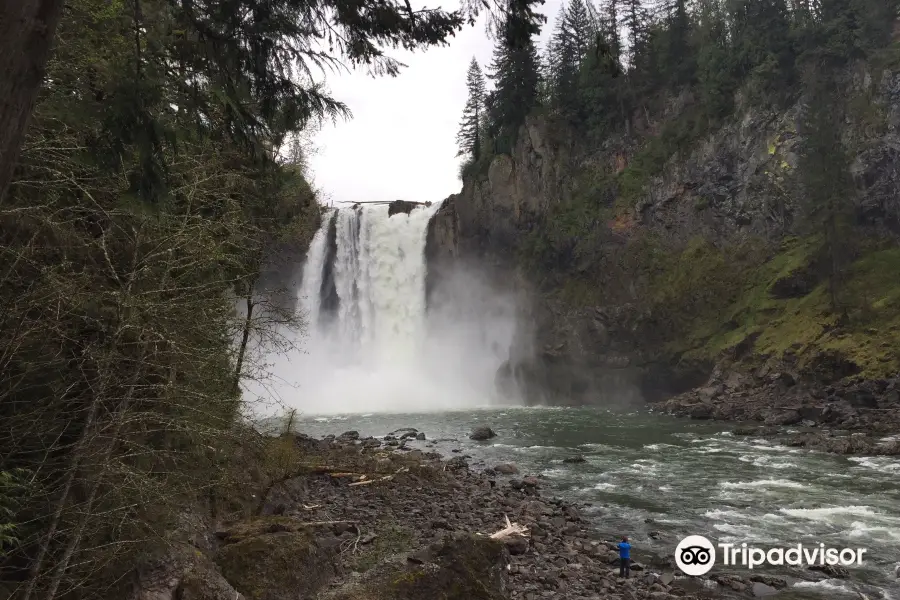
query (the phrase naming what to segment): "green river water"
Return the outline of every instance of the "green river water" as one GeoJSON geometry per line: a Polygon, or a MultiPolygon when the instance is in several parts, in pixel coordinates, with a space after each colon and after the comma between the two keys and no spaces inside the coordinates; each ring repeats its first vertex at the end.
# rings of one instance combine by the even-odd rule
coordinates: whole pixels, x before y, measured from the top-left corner
{"type": "MultiPolygon", "coordinates": [[[[894,573],[900,561],[900,459],[883,457],[844,457],[779,446],[766,439],[732,436],[727,425],[681,420],[645,412],[617,412],[585,408],[510,408],[415,414],[359,414],[301,418],[300,431],[318,437],[350,430],[378,437],[404,426],[425,432],[429,440],[445,439],[428,448],[430,441],[408,444],[452,456],[455,448],[470,456],[473,469],[511,461],[524,473],[542,476],[548,492],[585,505],[584,512],[608,536],[629,535],[637,551],[671,555],[680,539],[691,534],[704,535],[716,544],[730,542],[766,548],[796,545],[867,548],[862,566],[851,568],[849,580],[831,579],[782,567],[761,567],[758,572],[793,576],[798,578],[787,595],[793,597],[874,598],[900,600],[900,581],[894,573]],[[499,435],[487,442],[470,441],[467,434],[477,425],[488,425],[499,435]],[[583,454],[586,463],[563,464],[564,457],[583,454]]],[[[739,566],[731,572],[750,574],[739,566]]]]}

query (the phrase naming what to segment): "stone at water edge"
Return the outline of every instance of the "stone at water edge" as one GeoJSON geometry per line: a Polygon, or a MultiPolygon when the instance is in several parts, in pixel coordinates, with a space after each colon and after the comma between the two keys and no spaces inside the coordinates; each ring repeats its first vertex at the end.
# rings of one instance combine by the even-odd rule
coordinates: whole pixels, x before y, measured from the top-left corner
{"type": "Polygon", "coordinates": [[[497,473],[505,475],[512,475],[520,473],[518,469],[514,464],[508,463],[504,463],[493,466],[493,470],[497,473]]]}
{"type": "Polygon", "coordinates": [[[472,433],[470,434],[469,438],[476,441],[484,441],[494,437],[496,437],[496,433],[489,427],[485,426],[480,426],[473,429],[472,433]]]}

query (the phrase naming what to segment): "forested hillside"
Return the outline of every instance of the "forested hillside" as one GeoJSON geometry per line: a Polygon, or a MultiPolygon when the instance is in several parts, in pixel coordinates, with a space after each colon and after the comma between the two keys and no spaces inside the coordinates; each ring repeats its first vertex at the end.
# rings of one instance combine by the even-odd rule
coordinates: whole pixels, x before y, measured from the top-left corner
{"type": "Polygon", "coordinates": [[[896,41],[897,2],[885,0],[824,0],[820,2],[777,0],[673,0],[652,4],[638,0],[565,1],[546,48],[513,49],[499,42],[490,65],[469,67],[470,97],[459,132],[464,192],[452,198],[460,223],[460,244],[473,253],[507,262],[540,297],[534,315],[539,343],[538,356],[522,370],[557,392],[588,402],[602,386],[596,372],[652,397],[703,383],[717,362],[819,375],[829,381],[851,376],[879,379],[900,370],[900,271],[897,133],[897,72],[900,67],[900,48],[896,41]]]}
{"type": "Polygon", "coordinates": [[[417,48],[446,42],[477,10],[413,10],[404,2],[285,1],[35,0],[0,3],[0,277],[0,596],[28,599],[128,597],[136,568],[170,543],[199,530],[195,521],[253,513],[272,483],[298,467],[294,446],[265,444],[242,417],[254,408],[241,403],[241,382],[266,375],[256,350],[283,351],[304,325],[273,283],[273,256],[292,248],[303,252],[320,219],[319,205],[306,177],[303,136],[321,120],[348,117],[350,110],[318,83],[329,70],[346,64],[393,76],[402,66],[384,52],[392,47],[417,48]]]}

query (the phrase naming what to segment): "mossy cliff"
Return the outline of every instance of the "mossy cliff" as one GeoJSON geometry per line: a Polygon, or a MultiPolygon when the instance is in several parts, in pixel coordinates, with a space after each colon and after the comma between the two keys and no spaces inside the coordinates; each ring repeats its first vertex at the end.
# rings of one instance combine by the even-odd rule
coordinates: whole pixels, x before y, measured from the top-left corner
{"type": "Polygon", "coordinates": [[[884,378],[900,372],[900,197],[900,158],[895,141],[900,133],[900,73],[889,49],[844,71],[841,78],[850,118],[840,131],[851,158],[853,223],[848,233],[846,257],[836,278],[831,278],[821,232],[803,221],[803,193],[798,181],[802,97],[781,108],[763,107],[738,98],[734,115],[715,127],[696,118],[690,93],[670,99],[666,109],[629,137],[613,137],[590,147],[548,117],[531,117],[521,130],[513,152],[467,168],[462,192],[450,198],[460,254],[507,267],[535,299],[531,317],[538,348],[531,356],[512,361],[501,370],[501,379],[515,379],[535,401],[550,397],[559,402],[596,403],[636,397],[656,399],[703,384],[717,365],[742,371],[789,370],[799,377],[828,383],[848,378],[884,378]]]}

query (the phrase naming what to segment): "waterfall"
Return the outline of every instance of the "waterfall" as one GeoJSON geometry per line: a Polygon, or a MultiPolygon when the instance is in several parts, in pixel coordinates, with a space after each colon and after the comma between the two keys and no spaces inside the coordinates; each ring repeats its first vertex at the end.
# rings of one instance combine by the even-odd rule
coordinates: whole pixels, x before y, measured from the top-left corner
{"type": "Polygon", "coordinates": [[[318,323],[321,304],[321,290],[325,264],[326,248],[329,225],[332,217],[332,211],[328,211],[322,218],[322,224],[314,236],[307,253],[303,271],[301,285],[297,293],[298,304],[305,309],[308,323],[313,326],[318,323]]]}
{"type": "Polygon", "coordinates": [[[496,348],[508,349],[514,329],[512,305],[508,298],[468,274],[443,288],[441,301],[429,310],[426,300],[426,242],[429,221],[440,207],[438,203],[391,215],[387,204],[339,208],[325,218],[309,249],[298,294],[300,309],[309,314],[309,327],[302,341],[303,350],[287,357],[272,357],[279,385],[276,395],[286,404],[310,414],[385,411],[412,412],[482,406],[497,402],[493,381],[497,369],[507,357],[497,353],[496,348]]]}
{"type": "Polygon", "coordinates": [[[321,324],[318,317],[321,298],[312,291],[322,287],[328,223],[318,231],[310,247],[301,287],[302,305],[308,312],[318,335],[330,338],[331,343],[339,342],[346,351],[343,359],[354,359],[372,365],[412,359],[420,349],[424,341],[426,313],[425,288],[426,265],[424,254],[428,222],[438,206],[415,209],[408,215],[401,213],[389,217],[387,204],[337,210],[335,226],[334,282],[339,301],[336,321],[321,324]]]}

